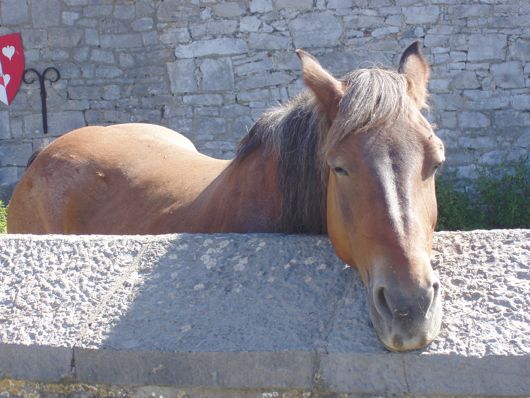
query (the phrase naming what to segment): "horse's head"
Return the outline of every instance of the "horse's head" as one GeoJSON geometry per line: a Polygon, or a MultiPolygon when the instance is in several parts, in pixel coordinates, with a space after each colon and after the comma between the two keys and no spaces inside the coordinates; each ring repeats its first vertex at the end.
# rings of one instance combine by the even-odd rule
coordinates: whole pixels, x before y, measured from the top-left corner
{"type": "Polygon", "coordinates": [[[329,117],[330,129],[322,139],[322,159],[329,170],[327,193],[327,222],[328,234],[339,257],[358,269],[368,289],[368,299],[370,315],[377,333],[387,348],[397,351],[421,348],[433,340],[439,332],[442,310],[441,306],[440,283],[430,264],[433,234],[437,218],[434,174],[444,159],[443,143],[435,135],[430,125],[420,112],[426,101],[429,69],[415,42],[402,55],[399,72],[377,69],[364,69],[353,71],[342,80],[337,80],[326,71],[309,54],[298,51],[302,64],[305,84],[314,92],[319,108],[329,117]]]}

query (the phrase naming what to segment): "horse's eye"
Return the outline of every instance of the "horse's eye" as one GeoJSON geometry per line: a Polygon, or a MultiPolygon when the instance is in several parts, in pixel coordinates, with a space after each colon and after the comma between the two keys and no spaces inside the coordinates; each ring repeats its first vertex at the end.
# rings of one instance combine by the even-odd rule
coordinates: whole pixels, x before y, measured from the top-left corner
{"type": "Polygon", "coordinates": [[[348,175],[348,172],[344,169],[340,167],[336,167],[335,166],[334,171],[337,175],[346,176],[348,175]]]}

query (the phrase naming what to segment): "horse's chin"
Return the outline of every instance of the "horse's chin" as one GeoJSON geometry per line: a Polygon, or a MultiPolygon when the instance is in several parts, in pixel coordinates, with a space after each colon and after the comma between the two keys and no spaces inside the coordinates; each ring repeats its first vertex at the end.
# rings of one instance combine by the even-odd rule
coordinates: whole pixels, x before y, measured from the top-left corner
{"type": "Polygon", "coordinates": [[[393,320],[389,322],[385,321],[379,314],[375,308],[373,300],[368,299],[369,313],[373,326],[379,339],[386,349],[393,352],[401,352],[422,349],[429,345],[438,335],[441,329],[442,311],[442,304],[440,299],[428,312],[424,318],[420,319],[412,319],[407,322],[393,320]]]}

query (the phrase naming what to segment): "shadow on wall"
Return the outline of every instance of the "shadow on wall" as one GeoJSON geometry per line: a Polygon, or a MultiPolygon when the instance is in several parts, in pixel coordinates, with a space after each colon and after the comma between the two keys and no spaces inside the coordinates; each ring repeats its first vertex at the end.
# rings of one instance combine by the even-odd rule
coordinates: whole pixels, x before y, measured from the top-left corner
{"type": "Polygon", "coordinates": [[[110,329],[106,335],[101,325],[92,324],[90,334],[82,345],[127,350],[151,350],[171,352],[235,352],[301,350],[356,350],[360,352],[385,352],[370,325],[366,303],[366,291],[355,270],[346,267],[335,257],[326,237],[309,240],[294,236],[285,236],[280,240],[272,236],[242,235],[237,241],[222,235],[202,236],[186,235],[152,243],[142,255],[137,267],[109,299],[107,309],[113,313],[102,312],[96,322],[107,323],[112,318],[110,329]],[[309,258],[306,253],[315,253],[314,243],[323,248],[309,258]],[[168,251],[161,257],[154,256],[161,251],[168,251]]]}

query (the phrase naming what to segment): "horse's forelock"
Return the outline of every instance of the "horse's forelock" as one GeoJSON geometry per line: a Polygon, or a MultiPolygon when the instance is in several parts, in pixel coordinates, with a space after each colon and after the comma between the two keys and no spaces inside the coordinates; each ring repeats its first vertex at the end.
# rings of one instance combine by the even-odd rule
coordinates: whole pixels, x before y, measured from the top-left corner
{"type": "Polygon", "coordinates": [[[351,72],[343,78],[346,88],[345,93],[340,103],[338,118],[332,129],[324,139],[323,148],[324,154],[348,135],[382,128],[391,124],[400,117],[409,113],[411,106],[411,100],[407,93],[407,80],[402,74],[389,70],[377,68],[370,69],[359,69],[351,72]]]}

